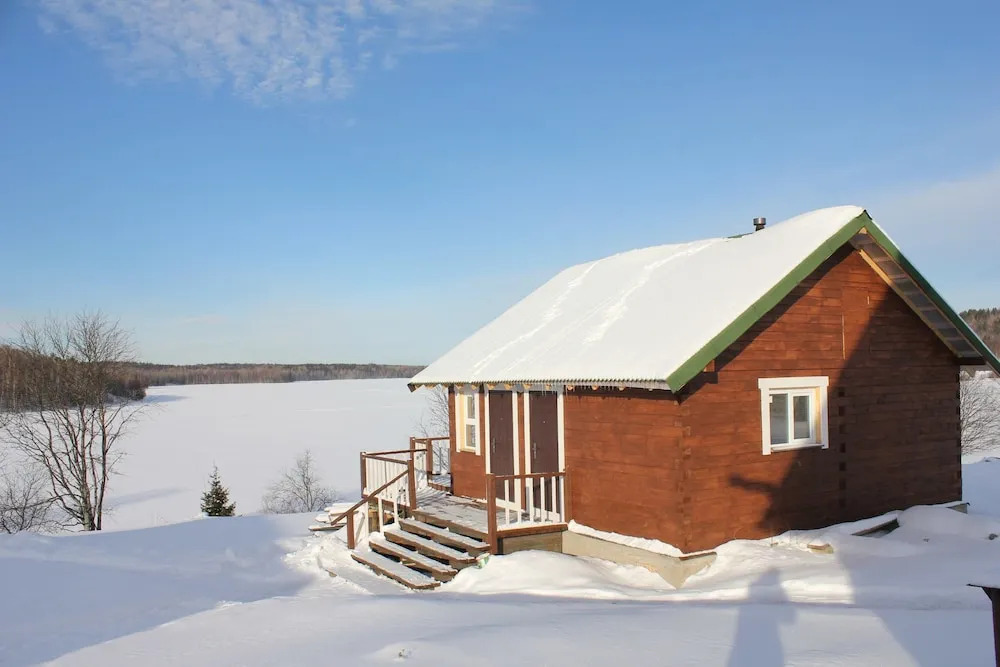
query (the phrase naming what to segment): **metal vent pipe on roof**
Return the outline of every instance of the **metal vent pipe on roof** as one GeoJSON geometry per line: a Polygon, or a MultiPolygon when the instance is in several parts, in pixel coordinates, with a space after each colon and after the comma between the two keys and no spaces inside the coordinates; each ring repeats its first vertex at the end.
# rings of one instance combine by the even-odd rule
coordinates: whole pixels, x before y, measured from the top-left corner
{"type": "Polygon", "coordinates": [[[759,231],[764,229],[766,225],[766,217],[754,217],[753,220],[754,230],[759,231]]]}

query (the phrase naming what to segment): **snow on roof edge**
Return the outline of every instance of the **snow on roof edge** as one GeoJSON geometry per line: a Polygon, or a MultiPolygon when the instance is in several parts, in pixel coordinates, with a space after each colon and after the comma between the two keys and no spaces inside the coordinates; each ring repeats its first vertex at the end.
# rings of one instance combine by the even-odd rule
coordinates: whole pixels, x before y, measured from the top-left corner
{"type": "MultiPolygon", "coordinates": [[[[769,226],[765,231],[734,237],[655,246],[617,253],[601,259],[580,263],[564,269],[412,378],[410,387],[446,384],[586,384],[607,385],[638,384],[645,387],[654,382],[657,388],[670,388],[669,379],[735,322],[812,256],[863,216],[866,222],[872,222],[864,209],[856,206],[844,206],[809,212],[769,226]],[[552,370],[551,358],[566,354],[560,343],[571,335],[577,346],[585,346],[592,337],[582,336],[594,328],[572,331],[541,351],[555,353],[547,356],[531,349],[533,319],[506,322],[528,302],[541,300],[541,305],[561,305],[567,293],[593,270],[612,265],[635,274],[653,273],[661,266],[672,262],[683,269],[720,273],[719,267],[734,259],[742,263],[751,275],[759,274],[756,253],[783,261],[752,289],[744,287],[738,303],[729,305],[729,319],[719,320],[709,330],[702,326],[695,346],[688,340],[689,352],[655,368],[644,363],[632,364],[631,371],[624,364],[614,372],[588,373],[585,364],[564,364],[563,370],[579,367],[581,371],[560,373],[530,372],[522,361],[530,361],[532,353],[540,361],[527,364],[541,370],[547,365],[552,370]],[[518,347],[528,349],[521,357],[502,359],[506,366],[492,364],[496,348],[518,347]],[[640,260],[645,257],[656,261],[643,265],[640,260]]],[[[736,290],[717,278],[713,296],[736,290]]],[[[630,294],[643,286],[641,281],[623,282],[623,291],[630,294]]],[[[666,298],[677,295],[669,287],[678,283],[667,281],[666,298]]],[[[587,289],[599,295],[601,285],[588,285],[587,289]]],[[[595,304],[592,300],[583,302],[589,308],[595,304]]],[[[549,315],[553,308],[541,311],[549,315]]],[[[673,388],[679,389],[686,381],[673,388]]]]}

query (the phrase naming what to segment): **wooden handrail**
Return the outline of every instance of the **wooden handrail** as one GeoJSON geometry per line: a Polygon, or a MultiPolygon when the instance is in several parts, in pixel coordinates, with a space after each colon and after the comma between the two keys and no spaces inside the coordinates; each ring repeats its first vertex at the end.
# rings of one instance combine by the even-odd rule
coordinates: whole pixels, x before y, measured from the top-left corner
{"type": "Polygon", "coordinates": [[[369,494],[362,493],[362,498],[348,509],[330,520],[330,525],[335,525],[341,520],[346,518],[348,522],[348,548],[353,550],[356,547],[353,528],[353,515],[361,505],[369,501],[370,498],[376,495],[409,474],[411,469],[409,468],[402,472],[369,494]]]}
{"type": "Polygon", "coordinates": [[[436,436],[432,437],[415,437],[413,441],[420,442],[432,442],[437,441],[450,440],[450,436],[436,436]]]}
{"type": "MultiPolygon", "coordinates": [[[[383,460],[390,455],[405,454],[409,455],[414,452],[426,451],[426,449],[420,448],[408,449],[385,451],[366,453],[365,456],[369,458],[373,458],[383,460]]],[[[394,461],[398,461],[401,459],[389,459],[394,461]]]]}

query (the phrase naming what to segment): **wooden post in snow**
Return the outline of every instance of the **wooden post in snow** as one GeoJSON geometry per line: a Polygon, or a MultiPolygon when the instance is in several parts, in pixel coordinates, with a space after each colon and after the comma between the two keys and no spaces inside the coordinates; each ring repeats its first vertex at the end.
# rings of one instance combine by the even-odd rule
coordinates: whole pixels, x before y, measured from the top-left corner
{"type": "Polygon", "coordinates": [[[346,526],[347,530],[347,545],[350,550],[354,550],[356,545],[355,538],[355,523],[354,519],[355,511],[353,510],[346,515],[347,522],[346,526]]]}
{"type": "Polygon", "coordinates": [[[364,498],[365,490],[367,485],[366,456],[365,452],[360,452],[360,468],[361,490],[361,494],[364,498]]]}
{"type": "Polygon", "coordinates": [[[408,491],[410,503],[408,503],[410,512],[416,509],[418,504],[417,497],[417,492],[415,470],[414,450],[411,449],[407,471],[408,491]]]}
{"type": "Polygon", "coordinates": [[[981,588],[990,600],[992,605],[992,611],[994,635],[994,642],[995,664],[1000,667],[1000,587],[991,586],[983,584],[970,584],[968,585],[981,588]]]}
{"type": "Polygon", "coordinates": [[[488,525],[488,540],[490,547],[490,552],[495,555],[498,550],[497,525],[496,508],[496,488],[495,475],[492,473],[486,473],[486,480],[487,519],[488,525]]]}

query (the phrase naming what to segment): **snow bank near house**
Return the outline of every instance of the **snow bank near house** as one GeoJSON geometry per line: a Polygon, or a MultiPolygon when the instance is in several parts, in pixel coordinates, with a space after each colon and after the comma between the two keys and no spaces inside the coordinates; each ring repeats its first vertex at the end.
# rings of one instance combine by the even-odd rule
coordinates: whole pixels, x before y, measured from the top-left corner
{"type": "Polygon", "coordinates": [[[616,564],[606,561],[541,551],[525,551],[503,556],[492,556],[482,569],[468,568],[461,571],[455,579],[439,588],[442,592],[487,594],[508,593],[601,599],[635,599],[654,596],[674,589],[659,576],[642,567],[616,564]]]}
{"type": "Polygon", "coordinates": [[[928,541],[932,539],[946,539],[950,537],[959,537],[972,540],[995,540],[1000,534],[1000,520],[988,516],[968,515],[941,507],[919,506],[900,512],[896,518],[901,527],[894,535],[895,539],[903,539],[915,537],[928,541]]]}

